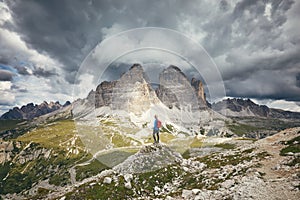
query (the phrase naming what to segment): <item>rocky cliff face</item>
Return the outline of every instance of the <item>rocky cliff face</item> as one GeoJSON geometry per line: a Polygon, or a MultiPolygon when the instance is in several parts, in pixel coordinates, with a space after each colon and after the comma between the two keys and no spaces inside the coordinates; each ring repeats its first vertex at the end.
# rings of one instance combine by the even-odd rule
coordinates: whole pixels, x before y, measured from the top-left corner
{"type": "Polygon", "coordinates": [[[99,108],[105,106],[109,107],[114,110],[122,110],[139,115],[148,110],[153,105],[161,103],[161,102],[171,109],[175,106],[175,107],[189,111],[193,111],[208,108],[206,101],[202,82],[193,78],[190,82],[185,74],[177,67],[172,65],[162,71],[159,75],[159,86],[155,91],[151,85],[148,77],[140,64],[135,64],[117,80],[113,81],[105,81],[98,85],[95,91],[92,90],[87,97],[87,98],[77,102],[74,102],[73,111],[74,116],[82,116],[88,113],[82,111],[91,111],[95,108],[99,108]],[[85,105],[83,107],[79,105],[85,105]]]}
{"type": "Polygon", "coordinates": [[[64,107],[70,105],[70,102],[68,101],[63,105],[62,105],[58,102],[53,102],[47,103],[45,100],[42,104],[38,105],[31,103],[28,104],[21,107],[22,108],[15,107],[2,115],[0,118],[1,119],[26,119],[30,120],[36,117],[47,114],[64,107]]]}
{"type": "Polygon", "coordinates": [[[198,80],[194,78],[192,78],[191,83],[191,85],[195,88],[196,94],[198,98],[199,104],[200,102],[200,108],[201,106],[205,107],[209,105],[207,105],[206,96],[204,90],[203,84],[201,80],[198,80]]]}
{"type": "Polygon", "coordinates": [[[110,107],[115,110],[123,110],[135,113],[136,114],[140,114],[150,108],[150,104],[155,104],[160,102],[155,93],[149,82],[149,80],[141,65],[139,64],[134,64],[127,72],[121,75],[120,79],[113,81],[105,81],[98,85],[95,92],[92,90],[86,98],[90,105],[95,105],[95,108],[106,106],[110,107]]]}
{"type": "Polygon", "coordinates": [[[0,164],[4,164],[3,163],[11,161],[13,155],[14,145],[17,146],[19,146],[19,143],[15,143],[15,145],[13,142],[9,142],[3,141],[1,138],[0,143],[0,164]]]}
{"type": "Polygon", "coordinates": [[[104,106],[109,106],[112,102],[112,98],[113,88],[115,87],[116,83],[116,81],[108,82],[109,81],[104,81],[99,85],[97,86],[95,94],[95,106],[96,108],[104,106]]]}
{"type": "Polygon", "coordinates": [[[155,94],[155,92],[149,83],[149,80],[143,69],[141,65],[137,64],[134,64],[129,71],[122,75],[119,80],[117,80],[112,90],[112,95],[111,93],[112,100],[111,107],[114,109],[119,109],[135,113],[136,114],[140,114],[144,111],[148,110],[151,104],[159,103],[159,100],[155,94]]]}
{"type": "Polygon", "coordinates": [[[98,85],[95,91],[93,90],[88,94],[87,98],[77,101],[73,103],[73,113],[75,117],[83,116],[94,110],[94,108],[99,108],[105,106],[109,107],[114,110],[123,110],[129,113],[140,115],[149,109],[152,105],[156,105],[162,103],[171,109],[175,106],[180,109],[184,109],[186,111],[193,111],[208,108],[205,97],[203,85],[201,81],[194,79],[191,82],[182,71],[177,67],[172,65],[162,71],[159,75],[159,84],[158,89],[154,90],[147,75],[140,64],[135,64],[117,80],[113,81],[105,81],[98,85]]]}
{"type": "Polygon", "coordinates": [[[282,111],[284,110],[270,108],[264,105],[260,105],[256,104],[249,99],[246,100],[242,99],[229,99],[228,97],[228,99],[215,103],[212,106],[214,110],[224,115],[229,116],[237,116],[235,117],[250,116],[266,117],[275,118],[291,118],[300,119],[300,113],[287,111],[282,111]]]}
{"type": "Polygon", "coordinates": [[[192,82],[190,82],[184,73],[177,67],[171,65],[161,73],[160,72],[159,78],[160,84],[157,90],[157,94],[160,100],[167,106],[171,108],[175,106],[179,108],[192,110],[196,110],[200,108],[204,108],[207,107],[202,82],[192,78],[192,82]]]}

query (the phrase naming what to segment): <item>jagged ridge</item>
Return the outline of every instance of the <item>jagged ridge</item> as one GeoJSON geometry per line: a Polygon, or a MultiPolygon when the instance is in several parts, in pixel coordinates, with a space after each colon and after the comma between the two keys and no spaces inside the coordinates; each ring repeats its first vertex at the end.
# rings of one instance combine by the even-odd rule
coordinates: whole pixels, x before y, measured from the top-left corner
{"type": "Polygon", "coordinates": [[[127,72],[121,75],[120,79],[113,81],[105,81],[98,85],[95,91],[91,91],[87,98],[88,99],[94,101],[95,107],[98,108],[104,106],[109,106],[113,108],[127,110],[131,107],[135,107],[140,105],[144,105],[140,109],[145,111],[151,103],[156,105],[160,101],[170,108],[174,106],[178,107],[178,108],[190,105],[194,109],[207,108],[204,90],[202,82],[193,78],[190,82],[187,77],[177,66],[171,65],[159,74],[159,86],[155,91],[151,85],[149,79],[140,64],[134,64],[127,72]]]}
{"type": "Polygon", "coordinates": [[[2,115],[0,118],[0,119],[4,120],[9,119],[25,119],[30,120],[36,117],[38,117],[52,112],[67,106],[71,104],[68,100],[64,105],[61,105],[58,101],[56,102],[52,102],[48,103],[45,101],[39,105],[31,103],[28,104],[21,107],[22,108],[16,107],[15,107],[2,115]]]}
{"type": "Polygon", "coordinates": [[[265,117],[274,118],[287,118],[300,119],[300,113],[296,112],[286,111],[278,109],[270,108],[265,105],[259,105],[248,99],[245,100],[240,98],[235,98],[231,99],[229,98],[213,104],[212,107],[213,109],[221,114],[228,116],[242,117],[247,116],[265,117]]]}

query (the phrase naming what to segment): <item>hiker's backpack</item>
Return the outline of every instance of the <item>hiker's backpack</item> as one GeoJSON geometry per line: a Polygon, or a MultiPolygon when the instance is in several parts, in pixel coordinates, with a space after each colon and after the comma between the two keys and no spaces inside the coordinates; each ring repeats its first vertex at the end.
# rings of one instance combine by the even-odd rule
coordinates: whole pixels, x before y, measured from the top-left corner
{"type": "Polygon", "coordinates": [[[160,128],[161,128],[161,124],[162,125],[160,120],[158,120],[157,123],[157,127],[160,128]]]}

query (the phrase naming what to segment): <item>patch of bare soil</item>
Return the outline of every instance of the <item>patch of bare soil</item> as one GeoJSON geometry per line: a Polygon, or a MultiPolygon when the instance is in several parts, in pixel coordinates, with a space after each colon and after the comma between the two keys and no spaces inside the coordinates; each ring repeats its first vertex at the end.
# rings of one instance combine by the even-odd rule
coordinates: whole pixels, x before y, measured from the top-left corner
{"type": "Polygon", "coordinates": [[[268,199],[300,199],[300,193],[299,189],[300,181],[299,179],[300,175],[300,163],[296,164],[293,166],[288,166],[287,163],[288,163],[297,156],[300,154],[296,154],[289,156],[280,156],[280,152],[285,146],[283,141],[288,141],[300,135],[300,127],[287,129],[276,134],[258,141],[255,144],[257,151],[266,152],[270,155],[265,159],[261,161],[262,166],[258,170],[262,175],[263,173],[263,178],[266,183],[266,187],[261,189],[266,191],[265,193],[269,194],[268,199]]]}

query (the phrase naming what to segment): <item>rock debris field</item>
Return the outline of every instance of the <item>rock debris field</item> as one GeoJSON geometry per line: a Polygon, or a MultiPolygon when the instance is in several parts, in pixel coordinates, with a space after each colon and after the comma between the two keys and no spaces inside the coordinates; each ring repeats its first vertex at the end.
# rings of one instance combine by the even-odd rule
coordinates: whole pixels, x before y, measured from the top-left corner
{"type": "Polygon", "coordinates": [[[221,151],[215,151],[205,155],[199,156],[191,156],[188,154],[182,156],[163,144],[145,146],[137,153],[129,157],[122,163],[109,170],[104,171],[94,180],[78,187],[72,193],[62,196],[62,199],[76,199],[84,197],[96,197],[98,194],[100,199],[113,199],[121,197],[131,199],[225,199],[300,199],[299,189],[300,185],[299,156],[299,144],[300,128],[292,128],[280,132],[274,135],[261,140],[237,139],[230,140],[221,151]]]}

